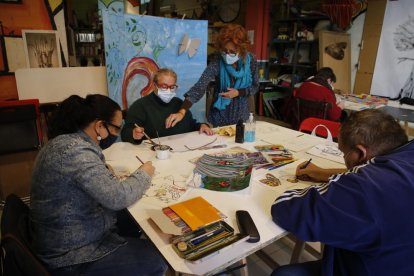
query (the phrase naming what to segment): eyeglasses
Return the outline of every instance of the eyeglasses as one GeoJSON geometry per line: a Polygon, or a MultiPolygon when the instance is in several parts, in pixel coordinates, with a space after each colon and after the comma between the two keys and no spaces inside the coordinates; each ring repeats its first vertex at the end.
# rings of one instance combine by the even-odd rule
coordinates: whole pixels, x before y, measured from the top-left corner
{"type": "Polygon", "coordinates": [[[169,86],[165,84],[156,84],[157,87],[163,90],[171,89],[169,90],[174,91],[178,88],[178,85],[173,85],[169,86]]]}
{"type": "Polygon", "coordinates": [[[104,123],[103,121],[104,125],[106,128],[109,134],[110,132],[107,126],[109,126],[107,125],[111,126],[116,129],[116,134],[119,134],[121,130],[122,126],[123,125],[119,126],[118,126],[109,122],[104,121],[104,123]]]}
{"type": "Polygon", "coordinates": [[[228,54],[229,56],[234,57],[238,54],[237,51],[232,50],[228,49],[224,49],[222,53],[224,54],[228,54]]]}

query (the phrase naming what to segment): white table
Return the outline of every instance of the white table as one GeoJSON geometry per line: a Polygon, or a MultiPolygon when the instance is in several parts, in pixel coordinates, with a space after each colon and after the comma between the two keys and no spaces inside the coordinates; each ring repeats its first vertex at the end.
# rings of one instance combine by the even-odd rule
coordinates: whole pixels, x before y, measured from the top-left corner
{"type": "MultiPolygon", "coordinates": [[[[140,200],[133,205],[129,207],[129,211],[149,238],[176,272],[200,275],[209,275],[219,272],[234,263],[263,248],[286,235],[286,231],[277,226],[272,220],[270,212],[271,206],[277,196],[289,188],[298,187],[305,187],[311,184],[302,182],[294,184],[283,180],[281,186],[271,188],[263,185],[256,179],[258,175],[276,171],[259,170],[253,170],[250,187],[238,192],[219,192],[202,189],[190,188],[180,200],[201,196],[211,203],[228,217],[226,221],[239,233],[234,213],[238,210],[247,210],[253,219],[260,233],[260,241],[256,243],[243,242],[223,249],[217,254],[210,256],[198,263],[193,263],[180,258],[169,243],[170,236],[162,232],[149,217],[149,210],[162,208],[164,204],[153,204],[146,199],[140,200]]],[[[157,160],[154,153],[147,144],[135,145],[127,143],[116,143],[105,151],[106,161],[116,169],[133,171],[140,165],[135,156],[136,154],[145,161],[151,160],[156,168],[157,177],[168,174],[178,178],[191,175],[194,165],[187,161],[204,153],[210,153],[222,151],[226,149],[197,150],[184,152],[174,152],[169,160],[157,160]]],[[[253,151],[253,146],[268,144],[264,141],[276,144],[281,144],[296,150],[294,157],[304,160],[311,158],[305,151],[314,145],[324,143],[326,140],[264,122],[257,122],[256,133],[256,141],[252,143],[236,144],[233,137],[229,138],[223,138],[228,145],[227,149],[237,145],[253,151]]],[[[170,142],[185,139],[194,146],[198,142],[214,139],[195,132],[161,138],[163,144],[166,143],[174,149],[175,145],[170,142]]],[[[315,163],[323,167],[341,167],[340,164],[313,156],[311,156],[315,163]]]]}

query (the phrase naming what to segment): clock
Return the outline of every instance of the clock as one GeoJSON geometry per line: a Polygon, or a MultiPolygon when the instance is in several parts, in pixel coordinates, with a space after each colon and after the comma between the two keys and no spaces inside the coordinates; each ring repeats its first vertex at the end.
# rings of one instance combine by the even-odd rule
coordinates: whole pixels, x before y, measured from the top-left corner
{"type": "Polygon", "coordinates": [[[241,0],[228,0],[226,1],[221,1],[218,12],[218,15],[221,21],[225,23],[228,23],[233,21],[239,16],[241,4],[241,0]]]}

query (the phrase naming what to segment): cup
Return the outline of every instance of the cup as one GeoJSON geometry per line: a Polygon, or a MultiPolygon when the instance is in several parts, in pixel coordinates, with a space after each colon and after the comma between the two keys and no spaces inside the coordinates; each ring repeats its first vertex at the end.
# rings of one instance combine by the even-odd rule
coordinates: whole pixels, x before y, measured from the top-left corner
{"type": "Polygon", "coordinates": [[[155,151],[156,151],[156,155],[157,159],[163,160],[168,159],[169,159],[170,155],[170,153],[171,147],[167,145],[158,145],[154,147],[155,151]]]}

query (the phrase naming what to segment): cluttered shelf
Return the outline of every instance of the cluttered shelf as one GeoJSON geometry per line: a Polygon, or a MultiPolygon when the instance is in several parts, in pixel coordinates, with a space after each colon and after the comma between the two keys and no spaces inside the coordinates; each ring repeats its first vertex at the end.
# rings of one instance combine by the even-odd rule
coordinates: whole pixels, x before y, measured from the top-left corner
{"type": "Polygon", "coordinates": [[[316,66],[315,63],[281,63],[276,60],[278,59],[270,59],[269,62],[269,66],[277,66],[292,67],[296,66],[298,68],[312,68],[316,66]]]}

